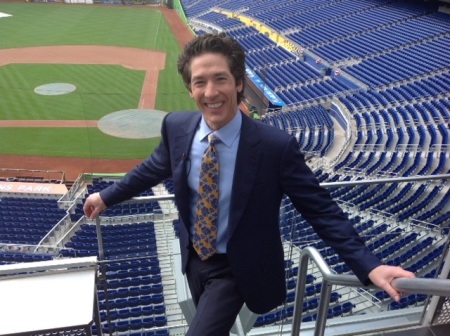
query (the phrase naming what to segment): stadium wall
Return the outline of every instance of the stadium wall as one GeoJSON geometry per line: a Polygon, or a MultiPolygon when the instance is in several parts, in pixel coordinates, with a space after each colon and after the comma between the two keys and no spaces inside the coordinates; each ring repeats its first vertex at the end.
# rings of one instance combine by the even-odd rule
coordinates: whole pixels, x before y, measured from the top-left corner
{"type": "Polygon", "coordinates": [[[349,128],[348,122],[347,122],[338,106],[336,104],[332,104],[330,110],[330,114],[339,124],[344,130],[348,130],[349,128]]]}
{"type": "Polygon", "coordinates": [[[250,80],[248,80],[245,89],[245,101],[247,106],[251,109],[255,109],[259,115],[263,115],[269,107],[269,101],[260,89],[250,80]]]}
{"type": "Polygon", "coordinates": [[[167,7],[175,10],[178,14],[183,22],[185,23],[187,27],[189,27],[188,20],[185,14],[181,3],[180,0],[164,0],[165,3],[167,7]]]}

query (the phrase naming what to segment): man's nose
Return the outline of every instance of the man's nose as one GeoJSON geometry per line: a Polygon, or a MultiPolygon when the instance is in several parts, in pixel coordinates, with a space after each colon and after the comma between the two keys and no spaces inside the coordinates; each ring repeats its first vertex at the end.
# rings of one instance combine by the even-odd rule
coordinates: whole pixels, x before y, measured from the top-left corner
{"type": "Polygon", "coordinates": [[[208,82],[205,91],[205,96],[208,97],[214,97],[218,92],[216,85],[212,82],[210,82],[212,81],[208,82]]]}

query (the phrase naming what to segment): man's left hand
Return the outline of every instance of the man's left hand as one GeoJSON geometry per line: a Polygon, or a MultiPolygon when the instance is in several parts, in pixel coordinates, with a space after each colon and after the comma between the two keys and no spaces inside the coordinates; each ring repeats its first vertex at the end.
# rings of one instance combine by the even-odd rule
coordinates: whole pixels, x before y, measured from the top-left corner
{"type": "Polygon", "coordinates": [[[400,267],[396,266],[380,265],[371,271],[368,275],[373,284],[379,287],[384,290],[396,301],[400,301],[401,296],[397,290],[391,284],[392,280],[396,278],[415,278],[414,273],[407,271],[400,267]]]}

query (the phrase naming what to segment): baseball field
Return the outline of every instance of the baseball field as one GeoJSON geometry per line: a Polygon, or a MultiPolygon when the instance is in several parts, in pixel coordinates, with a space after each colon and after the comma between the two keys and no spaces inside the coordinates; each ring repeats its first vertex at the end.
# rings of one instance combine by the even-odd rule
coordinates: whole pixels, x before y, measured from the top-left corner
{"type": "Polygon", "coordinates": [[[176,70],[176,61],[182,46],[193,36],[173,10],[158,6],[114,6],[14,3],[0,3],[0,17],[0,124],[0,168],[62,170],[71,181],[81,173],[110,173],[125,172],[146,157],[159,142],[159,128],[162,117],[168,112],[196,109],[176,70]]]}

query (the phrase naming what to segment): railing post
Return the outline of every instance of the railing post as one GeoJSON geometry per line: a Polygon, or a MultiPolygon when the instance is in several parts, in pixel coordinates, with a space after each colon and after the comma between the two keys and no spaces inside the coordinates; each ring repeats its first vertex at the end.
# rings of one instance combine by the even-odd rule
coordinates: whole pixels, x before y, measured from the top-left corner
{"type": "MultiPolygon", "coordinates": [[[[298,336],[300,332],[301,320],[308,264],[309,258],[312,258],[322,275],[322,286],[314,336],[323,336],[324,334],[331,294],[332,285],[338,285],[350,287],[379,288],[373,285],[364,287],[355,275],[344,275],[334,274],[318,251],[314,248],[310,247],[306,247],[301,252],[299,260],[299,271],[297,277],[296,296],[294,304],[294,312],[291,331],[291,336],[298,336]]],[[[398,289],[396,290],[412,293],[416,293],[441,296],[450,296],[450,280],[446,279],[410,278],[397,278],[392,281],[392,286],[398,289]]]]}
{"type": "Polygon", "coordinates": [[[104,253],[102,236],[101,229],[101,221],[99,215],[95,220],[96,226],[96,230],[98,245],[99,260],[102,261],[104,260],[104,253]]]}
{"type": "Polygon", "coordinates": [[[303,304],[307,272],[309,258],[312,257],[319,268],[323,276],[323,280],[316,324],[315,336],[323,335],[325,327],[331,292],[331,282],[327,280],[331,275],[331,271],[326,263],[317,250],[311,247],[307,247],[301,251],[301,254],[299,260],[299,271],[297,277],[296,298],[294,304],[294,312],[291,333],[292,336],[298,336],[300,332],[302,309],[303,311],[303,304]]]}
{"type": "MultiPolygon", "coordinates": [[[[110,335],[112,335],[112,332],[110,314],[109,300],[107,280],[106,269],[106,264],[100,261],[104,261],[104,255],[103,242],[101,228],[101,221],[98,215],[95,220],[98,246],[98,258],[100,262],[99,265],[100,270],[100,274],[98,278],[99,283],[102,283],[103,288],[105,296],[106,307],[107,315],[108,330],[110,335]]],[[[101,323],[96,329],[103,329],[101,323]]],[[[101,336],[101,333],[97,334],[101,336]]]]}
{"type": "Polygon", "coordinates": [[[332,287],[332,284],[325,280],[322,283],[322,285],[320,297],[318,310],[316,323],[316,327],[314,333],[315,336],[323,336],[325,331],[325,326],[328,315],[328,310],[329,306],[332,287]]]}
{"type": "Polygon", "coordinates": [[[291,332],[291,336],[298,336],[300,332],[301,317],[303,310],[303,305],[305,290],[306,280],[308,265],[309,255],[302,252],[300,256],[299,268],[297,276],[296,292],[294,306],[293,322],[291,332]]]}

